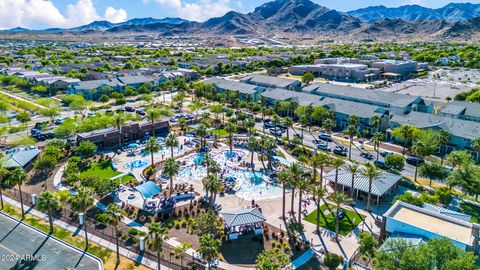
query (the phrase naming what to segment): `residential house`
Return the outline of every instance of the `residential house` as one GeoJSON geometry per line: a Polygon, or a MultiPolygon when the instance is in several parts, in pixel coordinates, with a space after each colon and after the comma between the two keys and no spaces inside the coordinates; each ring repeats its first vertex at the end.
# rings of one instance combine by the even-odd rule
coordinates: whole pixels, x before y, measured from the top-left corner
{"type": "Polygon", "coordinates": [[[467,120],[471,121],[480,122],[480,103],[475,103],[463,101],[452,101],[447,103],[446,103],[441,107],[439,111],[439,115],[447,117],[451,117],[453,118],[467,120]]]}
{"type": "Polygon", "coordinates": [[[213,84],[218,91],[222,93],[230,91],[239,93],[239,98],[243,100],[256,101],[260,100],[260,94],[267,89],[261,86],[254,85],[218,78],[212,78],[205,81],[205,83],[209,83],[213,84]]]}
{"type": "Polygon", "coordinates": [[[281,88],[290,90],[299,91],[301,90],[302,83],[300,81],[292,79],[283,78],[275,77],[260,75],[252,75],[243,78],[243,79],[239,80],[244,83],[252,84],[268,88],[281,88]]]}

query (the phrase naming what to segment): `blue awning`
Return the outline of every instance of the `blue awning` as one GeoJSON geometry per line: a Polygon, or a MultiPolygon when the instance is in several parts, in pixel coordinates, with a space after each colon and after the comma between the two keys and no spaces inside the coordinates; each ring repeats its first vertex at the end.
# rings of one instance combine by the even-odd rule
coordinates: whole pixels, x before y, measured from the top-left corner
{"type": "Polygon", "coordinates": [[[144,198],[151,198],[160,193],[161,192],[161,188],[151,181],[148,181],[136,187],[137,190],[141,193],[144,198]]]}

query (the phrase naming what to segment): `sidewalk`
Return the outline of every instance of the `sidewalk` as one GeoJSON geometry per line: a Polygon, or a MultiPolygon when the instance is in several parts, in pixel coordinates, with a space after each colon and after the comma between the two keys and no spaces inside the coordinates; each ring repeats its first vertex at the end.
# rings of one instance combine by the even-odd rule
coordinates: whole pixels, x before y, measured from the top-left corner
{"type": "MultiPolygon", "coordinates": [[[[138,262],[147,267],[153,269],[157,269],[157,264],[156,262],[140,256],[140,255],[132,252],[122,247],[119,247],[120,255],[129,259],[134,262],[138,262]]],[[[89,241],[112,251],[116,253],[116,244],[109,242],[90,233],[88,233],[89,241]]],[[[84,238],[85,235],[83,230],[78,230],[78,228],[70,225],[58,219],[54,219],[54,225],[58,227],[69,231],[74,234],[84,238]]],[[[35,209],[31,209],[26,205],[24,205],[25,209],[29,209],[28,214],[35,216],[39,218],[48,222],[48,216],[45,214],[35,209]]],[[[20,203],[8,197],[3,196],[4,201],[9,204],[19,209],[20,209],[20,203]]],[[[167,267],[162,265],[161,269],[172,270],[167,267]]]]}

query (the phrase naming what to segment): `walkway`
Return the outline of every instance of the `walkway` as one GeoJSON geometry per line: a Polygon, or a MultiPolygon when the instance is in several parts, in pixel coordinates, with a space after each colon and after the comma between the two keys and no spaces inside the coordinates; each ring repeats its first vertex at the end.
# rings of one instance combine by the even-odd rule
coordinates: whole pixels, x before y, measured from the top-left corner
{"type": "MultiPolygon", "coordinates": [[[[155,269],[158,267],[156,262],[140,256],[140,255],[132,252],[127,249],[121,247],[119,248],[121,256],[125,257],[135,262],[139,262],[143,265],[150,268],[155,269]]],[[[83,230],[79,230],[79,228],[68,224],[58,219],[54,219],[54,224],[58,227],[69,231],[73,234],[77,235],[84,238],[85,234],[83,230]]],[[[88,234],[89,238],[89,241],[112,251],[116,253],[116,245],[92,234],[88,234]]],[[[25,209],[29,209],[28,214],[35,216],[39,218],[48,222],[48,216],[45,214],[35,209],[30,209],[28,205],[24,205],[25,209]]],[[[20,203],[8,197],[3,196],[4,201],[10,205],[19,209],[21,208],[20,203]]],[[[162,265],[161,269],[172,270],[167,267],[162,265]]]]}

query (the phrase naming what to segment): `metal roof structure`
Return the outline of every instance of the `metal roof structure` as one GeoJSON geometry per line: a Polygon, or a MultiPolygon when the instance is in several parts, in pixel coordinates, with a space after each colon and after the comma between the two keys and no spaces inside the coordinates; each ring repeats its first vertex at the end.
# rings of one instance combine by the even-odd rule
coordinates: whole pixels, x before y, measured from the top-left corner
{"type": "Polygon", "coordinates": [[[240,209],[235,211],[227,212],[222,212],[221,215],[223,216],[225,225],[230,228],[245,225],[249,225],[264,222],[267,220],[263,215],[258,208],[249,208],[247,209],[240,209]]]}
{"type": "Polygon", "coordinates": [[[9,154],[6,155],[2,160],[2,166],[5,168],[11,168],[24,167],[39,155],[41,152],[40,150],[35,148],[36,149],[25,148],[27,149],[17,149],[13,152],[9,154]]]}
{"type": "Polygon", "coordinates": [[[241,80],[242,82],[260,85],[266,85],[270,87],[285,88],[287,88],[292,85],[301,85],[301,82],[297,80],[284,78],[275,77],[269,76],[259,75],[255,75],[247,76],[241,80]]]}
{"type": "Polygon", "coordinates": [[[151,198],[160,193],[161,192],[161,188],[151,181],[148,181],[144,183],[134,188],[141,193],[144,198],[151,198]]]}
{"type": "MultiPolygon", "coordinates": [[[[373,180],[372,185],[372,194],[376,196],[381,196],[386,193],[389,189],[402,179],[402,176],[390,173],[384,172],[379,172],[378,176],[373,180]]],[[[364,192],[368,193],[369,187],[369,179],[362,173],[356,173],[354,181],[354,189],[364,192]]],[[[346,187],[351,187],[351,181],[352,175],[345,167],[339,168],[338,177],[338,184],[342,185],[346,187]]],[[[330,182],[335,182],[335,169],[324,176],[324,179],[330,182]]]]}
{"type": "Polygon", "coordinates": [[[252,95],[257,93],[257,92],[265,90],[265,88],[263,87],[258,86],[235,81],[227,80],[219,78],[211,78],[207,80],[204,82],[209,83],[210,83],[216,86],[215,87],[226,90],[238,92],[244,94],[250,94],[252,95]]]}

